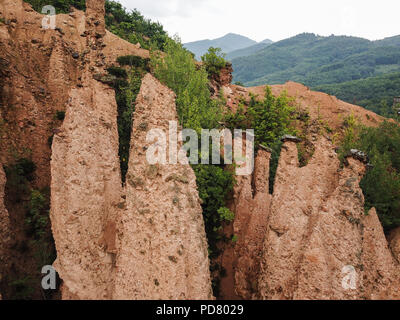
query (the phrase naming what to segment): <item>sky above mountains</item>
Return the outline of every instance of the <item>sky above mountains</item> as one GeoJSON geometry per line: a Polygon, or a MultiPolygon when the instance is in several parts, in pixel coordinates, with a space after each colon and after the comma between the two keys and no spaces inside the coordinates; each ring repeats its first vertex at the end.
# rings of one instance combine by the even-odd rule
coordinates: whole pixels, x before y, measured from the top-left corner
{"type": "Polygon", "coordinates": [[[290,37],[303,32],[311,32],[326,36],[331,34],[357,36],[373,40],[381,39],[400,33],[399,17],[400,13],[400,0],[382,0],[378,1],[366,0],[338,0],[332,1],[310,0],[281,0],[277,1],[265,0],[151,0],[117,0],[130,10],[136,8],[144,15],[163,24],[170,35],[178,34],[184,42],[218,38],[230,32],[241,34],[260,42],[266,38],[277,41],[290,37]]]}

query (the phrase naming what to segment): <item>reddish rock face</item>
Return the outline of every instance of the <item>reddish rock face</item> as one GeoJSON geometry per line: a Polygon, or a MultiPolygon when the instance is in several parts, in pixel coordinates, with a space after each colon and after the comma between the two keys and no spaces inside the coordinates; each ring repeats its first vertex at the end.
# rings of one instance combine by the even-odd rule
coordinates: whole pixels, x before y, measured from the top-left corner
{"type": "Polygon", "coordinates": [[[178,121],[174,100],[176,95],[148,73],[144,78],[137,101],[133,127],[130,159],[125,192],[126,196],[126,210],[119,216],[118,235],[119,244],[116,261],[115,299],[212,299],[207,244],[203,219],[194,173],[190,165],[174,164],[160,164],[150,165],[146,159],[146,150],[149,144],[146,140],[148,130],[157,129],[168,133],[169,121],[178,121]]]}
{"type": "Polygon", "coordinates": [[[397,228],[390,233],[389,240],[390,248],[394,256],[400,264],[400,228],[397,228]]]}
{"type": "MultiPolygon", "coordinates": [[[[307,135],[315,153],[307,165],[300,168],[296,143],[288,141],[283,145],[272,196],[267,192],[258,192],[257,184],[268,184],[268,174],[261,174],[257,168],[269,168],[269,155],[257,154],[255,171],[252,176],[237,178],[232,209],[235,213],[234,232],[238,239],[233,248],[227,248],[222,257],[222,264],[227,271],[227,277],[221,280],[222,298],[287,299],[393,299],[399,298],[399,266],[398,231],[393,231],[390,241],[390,250],[375,210],[371,210],[368,216],[364,214],[364,199],[359,183],[365,171],[365,164],[351,157],[347,166],[342,169],[332,143],[312,129],[307,135]]],[[[293,98],[299,111],[308,113],[311,121],[322,119],[334,130],[340,131],[344,116],[353,114],[366,126],[376,126],[384,119],[360,107],[346,103],[326,94],[315,92],[300,84],[289,82],[284,85],[272,85],[272,91],[276,96],[286,90],[289,97],[293,98]]],[[[242,99],[249,101],[250,93],[263,97],[265,86],[249,88],[228,84],[219,78],[214,84],[215,90],[222,88],[228,109],[235,111],[242,99]]]]}
{"type": "MultiPolygon", "coordinates": [[[[7,120],[0,141],[0,162],[5,165],[11,161],[9,147],[32,150],[32,158],[37,167],[34,187],[41,188],[51,184],[51,221],[58,257],[54,264],[63,281],[62,299],[212,299],[206,239],[194,174],[189,165],[149,166],[145,159],[145,134],[142,127],[166,129],[168,120],[177,120],[174,94],[150,75],[145,76],[138,99],[133,130],[127,187],[122,188],[118,157],[117,108],[113,90],[94,79],[94,73],[101,72],[119,56],[130,54],[148,58],[149,52],[120,39],[104,29],[104,1],[87,1],[87,14],[79,11],[57,16],[58,29],[44,31],[41,27],[42,16],[21,0],[1,0],[0,12],[8,24],[0,24],[0,77],[1,103],[9,108],[0,114],[0,120],[7,120]],[[54,125],[54,113],[60,110],[67,111],[63,124],[54,125]],[[52,151],[48,145],[48,137],[54,135],[52,151]]],[[[359,182],[365,170],[364,164],[351,158],[342,170],[331,142],[322,138],[314,141],[315,153],[308,165],[300,169],[295,142],[286,142],[282,150],[273,196],[268,191],[270,153],[263,150],[258,151],[253,176],[238,177],[232,208],[236,215],[233,228],[238,240],[233,248],[224,252],[225,263],[229,263],[232,291],[228,297],[252,299],[400,299],[400,231],[395,229],[390,237],[390,250],[375,210],[364,213],[364,201],[359,182]]],[[[366,125],[377,125],[382,119],[374,114],[294,83],[272,87],[275,94],[287,89],[290,96],[296,99],[303,111],[310,107],[310,117],[315,120],[322,114],[335,130],[340,126],[338,113],[344,116],[354,112],[366,125]]],[[[216,96],[222,88],[232,110],[237,107],[239,98],[248,98],[249,92],[261,94],[265,87],[247,88],[230,85],[232,68],[228,66],[210,82],[216,96]]],[[[4,204],[5,175],[0,165],[0,276],[8,264],[10,232],[9,216],[4,204]]]]}
{"type": "Polygon", "coordinates": [[[86,0],[86,10],[87,24],[91,27],[95,28],[94,30],[100,34],[105,34],[105,1],[103,0],[86,0]]]}
{"type": "Polygon", "coordinates": [[[219,74],[212,77],[210,81],[211,92],[213,97],[217,97],[220,93],[220,89],[231,84],[233,77],[232,75],[233,71],[232,65],[229,63],[227,63],[226,67],[221,69],[219,74]]]}
{"type": "Polygon", "coordinates": [[[81,299],[108,299],[112,297],[113,262],[113,254],[109,249],[111,241],[105,241],[110,238],[109,225],[117,219],[119,209],[118,205],[121,201],[121,181],[118,156],[117,107],[113,90],[93,79],[84,79],[85,87],[71,90],[70,95],[70,101],[67,107],[66,117],[59,133],[55,135],[53,142],[51,168],[51,218],[53,233],[57,250],[57,259],[54,265],[64,283],[63,291],[67,290],[81,299]]]}
{"type": "MultiPolygon", "coordinates": [[[[175,181],[166,182],[168,170],[163,170],[162,179],[146,180],[145,171],[143,178],[151,187],[156,196],[128,187],[128,195],[121,185],[118,151],[117,108],[114,90],[94,79],[97,72],[102,73],[107,65],[115,63],[117,56],[132,55],[148,58],[149,52],[118,38],[104,29],[104,1],[87,1],[87,13],[76,11],[56,17],[58,29],[41,30],[42,17],[21,0],[1,0],[0,13],[10,24],[0,24],[0,75],[2,104],[10,106],[8,114],[0,113],[0,120],[6,119],[7,126],[0,140],[0,161],[5,164],[12,160],[8,151],[11,145],[32,149],[32,157],[37,167],[35,182],[37,188],[51,185],[51,223],[57,251],[57,259],[54,264],[63,282],[61,291],[63,299],[129,299],[146,298],[207,299],[212,297],[205,233],[193,171],[187,166],[175,166],[170,173],[187,170],[188,184],[175,186],[175,181]],[[151,200],[151,211],[145,217],[158,223],[155,231],[152,224],[143,224],[143,232],[129,235],[122,230],[129,232],[143,221],[136,221],[137,205],[133,200],[144,196],[151,200]],[[146,257],[142,257],[137,243],[145,239],[160,245],[149,248],[146,257]],[[66,111],[65,121],[54,124],[54,116],[57,110],[66,111]],[[141,261],[127,261],[132,252],[141,261]],[[51,151],[47,139],[54,134],[51,151]],[[132,265],[142,264],[144,268],[132,269],[132,265]],[[147,281],[145,289],[137,280],[147,281]],[[179,207],[173,204],[175,197],[179,199],[179,207]],[[160,202],[161,194],[170,200],[160,202]],[[162,212],[154,209],[163,206],[162,212]],[[137,269],[144,274],[136,274],[137,269]],[[152,272],[160,272],[156,277],[152,272]],[[117,273],[116,260],[119,266],[117,273]]],[[[140,103],[146,107],[141,114],[150,118],[157,113],[160,124],[169,117],[177,119],[173,93],[149,75],[145,78],[140,103]]],[[[6,213],[3,204],[4,173],[0,171],[0,260],[4,260],[3,245],[7,241],[6,213]]],[[[134,158],[141,152],[133,139],[132,150],[134,158]]],[[[139,169],[133,162],[130,172],[137,175],[139,169]]]]}
{"type": "MultiPolygon", "coordinates": [[[[365,165],[359,161],[352,158],[348,158],[348,166],[340,169],[338,158],[330,142],[323,137],[316,144],[315,153],[307,166],[299,168],[297,148],[295,142],[286,142],[283,147],[275,181],[274,194],[258,193],[268,181],[268,175],[262,174],[256,169],[252,177],[242,177],[235,191],[235,232],[239,239],[235,247],[235,291],[241,298],[268,299],[399,299],[399,265],[390,251],[381,225],[375,211],[371,210],[368,216],[364,213],[364,199],[359,183],[365,171],[365,165]],[[253,178],[253,189],[249,183],[253,178]],[[256,192],[254,199],[252,190],[256,192]]],[[[259,153],[256,162],[264,162],[264,169],[268,158],[259,153]]]]}
{"type": "Polygon", "coordinates": [[[174,93],[162,85],[150,75],[144,78],[137,100],[131,147],[131,153],[126,188],[122,190],[119,170],[116,119],[116,107],[111,90],[104,88],[102,84],[93,82],[90,90],[81,89],[71,92],[71,103],[61,133],[54,139],[52,166],[52,218],[53,232],[57,247],[58,258],[54,265],[64,282],[62,291],[64,299],[212,299],[207,247],[204,225],[194,173],[189,165],[148,165],[145,152],[147,131],[142,129],[145,122],[147,129],[168,129],[169,121],[177,121],[174,93]]]}
{"type": "Polygon", "coordinates": [[[257,288],[257,275],[259,274],[261,258],[263,251],[263,244],[269,215],[271,195],[269,193],[269,186],[268,181],[269,175],[270,153],[263,150],[259,150],[255,161],[254,176],[238,176],[234,191],[234,201],[231,209],[235,214],[235,219],[233,227],[233,232],[237,237],[237,241],[234,248],[226,247],[222,257],[222,265],[227,271],[227,277],[221,280],[221,287],[222,294],[221,298],[226,299],[236,299],[240,297],[244,299],[251,299],[257,288]],[[230,287],[230,283],[234,283],[234,288],[230,287]]]}
{"type": "Polygon", "coordinates": [[[0,120],[5,129],[1,130],[0,149],[0,160],[4,165],[14,161],[9,148],[20,154],[27,150],[31,150],[32,159],[37,167],[35,181],[37,189],[50,186],[50,165],[51,149],[48,141],[60,124],[53,118],[57,111],[66,111],[70,90],[83,85],[82,79],[98,72],[103,72],[105,67],[116,62],[117,57],[130,54],[148,58],[149,52],[123,40],[107,31],[96,38],[97,28],[104,28],[102,13],[104,9],[104,1],[88,1],[88,15],[81,11],[75,10],[70,14],[61,14],[56,16],[56,29],[42,29],[42,20],[44,16],[34,11],[30,5],[21,0],[0,0],[0,14],[8,24],[0,24],[0,103],[8,108],[0,113],[0,120]],[[94,22],[86,25],[87,19],[94,22]],[[96,20],[101,22],[97,26],[96,20]]]}

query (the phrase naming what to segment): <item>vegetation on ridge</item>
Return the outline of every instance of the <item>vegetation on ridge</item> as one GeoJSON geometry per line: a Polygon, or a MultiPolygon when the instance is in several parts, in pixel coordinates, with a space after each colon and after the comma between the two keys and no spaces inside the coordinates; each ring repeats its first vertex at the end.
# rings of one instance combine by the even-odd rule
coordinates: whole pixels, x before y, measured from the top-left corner
{"type": "Polygon", "coordinates": [[[294,37],[277,42],[250,55],[237,58],[232,60],[234,71],[234,80],[239,81],[249,86],[268,84],[280,84],[289,81],[300,82],[317,90],[336,95],[341,99],[351,103],[355,103],[383,115],[388,110],[382,99],[391,107],[393,96],[399,95],[400,50],[400,36],[377,41],[371,41],[360,38],[341,36],[322,37],[314,34],[301,34],[294,37]]]}
{"type": "MultiPolygon", "coordinates": [[[[165,48],[166,55],[162,56],[154,51],[151,56],[151,68],[156,77],[174,91],[177,95],[176,103],[180,124],[185,128],[195,129],[199,134],[201,129],[207,129],[222,128],[221,123],[230,129],[255,129],[255,143],[273,147],[276,150],[280,149],[280,138],[287,133],[295,133],[290,127],[293,118],[294,110],[290,105],[290,101],[285,95],[275,98],[269,87],[266,90],[264,99],[260,101],[253,95],[249,103],[243,102],[242,108],[236,113],[231,113],[223,110],[225,100],[212,100],[209,88],[209,77],[220,72],[226,63],[220,50],[212,48],[202,58],[204,63],[201,67],[196,64],[191,53],[184,49],[179,39],[167,41],[165,48]]],[[[234,215],[225,207],[232,193],[235,181],[231,170],[221,165],[200,165],[193,165],[200,196],[203,202],[202,207],[212,264],[210,269],[214,275],[213,283],[214,287],[214,294],[218,296],[218,289],[219,277],[223,272],[213,258],[218,257],[220,253],[218,247],[220,241],[232,242],[230,238],[226,238],[221,231],[225,222],[233,221],[234,215]]],[[[276,171],[279,155],[277,151],[271,170],[276,171]]]]}
{"type": "Polygon", "coordinates": [[[335,84],[322,85],[314,87],[313,90],[320,91],[333,95],[342,100],[354,104],[359,105],[380,115],[390,118],[396,117],[397,115],[393,107],[393,98],[400,95],[400,73],[390,73],[392,74],[382,75],[370,78],[335,84]]]}
{"type": "MultiPolygon", "coordinates": [[[[13,299],[31,299],[37,290],[42,290],[40,285],[41,269],[44,265],[50,265],[54,262],[56,254],[54,242],[50,228],[49,210],[50,206],[50,196],[49,187],[39,190],[32,187],[34,179],[34,174],[36,170],[36,166],[30,158],[24,158],[20,157],[4,168],[7,177],[6,190],[7,201],[14,204],[14,219],[18,220],[18,216],[22,217],[22,224],[18,226],[23,232],[19,236],[14,245],[17,251],[16,255],[27,256],[11,273],[7,275],[6,281],[8,284],[8,294],[13,299]]],[[[44,292],[45,298],[50,298],[53,292],[44,292]]]]}
{"type": "Polygon", "coordinates": [[[56,9],[56,13],[66,13],[70,12],[70,7],[74,7],[80,10],[85,10],[86,6],[85,4],[85,0],[23,0],[26,2],[31,4],[34,10],[35,10],[41,13],[44,6],[51,5],[55,7],[56,9]]]}
{"type": "MultiPolygon", "coordinates": [[[[151,65],[155,76],[163,83],[173,90],[177,96],[176,101],[178,116],[182,127],[193,129],[200,133],[202,129],[211,129],[218,128],[222,115],[222,103],[217,100],[212,100],[210,96],[208,74],[204,66],[196,66],[193,55],[182,46],[181,41],[177,38],[173,40],[167,40],[165,48],[165,58],[153,51],[151,58],[151,65]]],[[[229,210],[225,206],[229,196],[233,190],[234,179],[232,173],[221,165],[200,165],[193,165],[199,191],[199,195],[202,200],[202,207],[209,247],[210,258],[218,257],[219,253],[217,244],[222,236],[221,232],[224,221],[231,219],[232,215],[228,215],[229,210]]],[[[213,281],[214,293],[218,296],[218,277],[214,277],[213,281]]],[[[212,263],[211,270],[219,269],[216,264],[212,263]]]]}
{"type": "MultiPolygon", "coordinates": [[[[130,11],[126,9],[118,2],[110,0],[105,0],[105,7],[106,13],[105,20],[107,29],[121,38],[135,44],[140,43],[143,48],[148,49],[152,47],[159,49],[163,49],[165,42],[168,37],[167,33],[164,30],[162,25],[145,18],[137,9],[130,11]]],[[[70,8],[74,7],[80,10],[85,10],[85,0],[23,0],[26,2],[30,3],[36,11],[41,12],[43,7],[47,5],[51,5],[55,7],[57,14],[70,12],[70,8]]]]}
{"type": "Polygon", "coordinates": [[[400,127],[398,123],[385,121],[379,127],[375,128],[361,126],[355,117],[351,116],[344,123],[346,127],[345,134],[340,150],[340,154],[342,158],[352,149],[357,149],[363,151],[368,155],[372,167],[367,171],[360,184],[365,198],[365,208],[367,213],[373,207],[375,207],[381,222],[386,232],[400,226],[400,127]]]}

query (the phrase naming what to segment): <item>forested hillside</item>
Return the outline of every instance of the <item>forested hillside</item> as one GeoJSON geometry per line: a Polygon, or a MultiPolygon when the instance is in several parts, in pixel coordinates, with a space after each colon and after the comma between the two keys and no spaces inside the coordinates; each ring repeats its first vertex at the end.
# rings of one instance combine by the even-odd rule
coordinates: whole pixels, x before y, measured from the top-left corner
{"type": "Polygon", "coordinates": [[[393,98],[400,95],[400,73],[392,73],[390,74],[358,80],[335,84],[323,85],[314,87],[313,90],[320,91],[333,95],[342,100],[365,107],[367,109],[387,117],[391,117],[395,116],[395,111],[393,108],[393,98]]]}
{"type": "Polygon", "coordinates": [[[283,83],[290,80],[303,83],[309,86],[317,86],[325,84],[334,84],[367,78],[400,71],[400,60],[399,37],[395,37],[373,42],[365,39],[345,36],[336,36],[324,37],[313,34],[301,34],[294,37],[275,43],[260,51],[250,56],[237,58],[232,60],[235,72],[234,79],[250,86],[254,85],[283,83]]]}
{"type": "Polygon", "coordinates": [[[251,55],[267,47],[273,43],[273,41],[267,39],[263,41],[252,46],[237,50],[228,53],[227,56],[227,60],[231,60],[235,58],[247,56],[251,55]]]}

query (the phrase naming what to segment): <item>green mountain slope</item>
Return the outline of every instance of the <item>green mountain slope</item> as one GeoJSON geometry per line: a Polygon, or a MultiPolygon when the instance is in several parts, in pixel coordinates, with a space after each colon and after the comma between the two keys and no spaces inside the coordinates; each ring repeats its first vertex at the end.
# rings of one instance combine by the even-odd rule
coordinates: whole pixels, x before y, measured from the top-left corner
{"type": "Polygon", "coordinates": [[[380,40],[373,42],[378,46],[395,46],[400,47],[400,35],[398,36],[390,37],[380,40]]]}
{"type": "Polygon", "coordinates": [[[267,47],[273,43],[273,41],[267,39],[263,41],[252,46],[237,50],[228,53],[227,56],[227,60],[231,60],[235,58],[248,56],[253,54],[267,47]]]}
{"type": "Polygon", "coordinates": [[[257,42],[246,37],[236,34],[230,33],[222,37],[212,40],[203,40],[184,44],[184,47],[195,54],[196,58],[199,60],[201,56],[207,52],[210,47],[221,48],[224,53],[228,53],[237,50],[241,49],[257,44],[257,42]]]}
{"type": "Polygon", "coordinates": [[[382,115],[390,117],[394,116],[393,102],[393,98],[400,95],[400,73],[392,73],[394,74],[383,75],[375,77],[336,84],[317,86],[313,88],[313,90],[320,91],[333,95],[342,100],[365,107],[367,109],[382,115]]]}
{"type": "Polygon", "coordinates": [[[237,58],[232,60],[234,71],[234,80],[242,82],[248,85],[254,85],[283,83],[290,80],[300,82],[310,86],[315,86],[325,84],[332,84],[361,79],[380,75],[400,71],[400,49],[396,44],[400,41],[399,37],[388,38],[383,40],[374,42],[360,38],[341,36],[320,37],[314,34],[301,34],[296,36],[273,44],[250,56],[237,58]]]}

